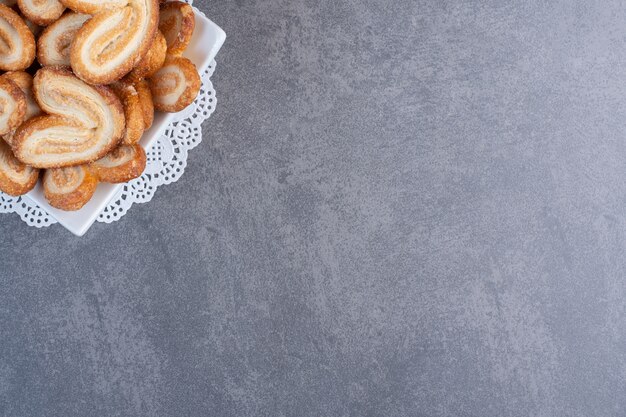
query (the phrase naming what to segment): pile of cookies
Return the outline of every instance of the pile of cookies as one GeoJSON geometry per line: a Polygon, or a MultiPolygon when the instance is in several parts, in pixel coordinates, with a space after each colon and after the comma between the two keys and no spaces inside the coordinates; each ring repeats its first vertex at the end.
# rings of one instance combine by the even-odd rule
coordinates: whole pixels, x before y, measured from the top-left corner
{"type": "Polygon", "coordinates": [[[146,154],[138,143],[146,129],[152,125],[155,111],[178,112],[192,103],[200,90],[201,82],[195,65],[182,55],[191,38],[195,24],[193,9],[185,2],[150,0],[0,0],[0,171],[0,190],[16,197],[33,189],[41,175],[45,195],[51,206],[64,210],[78,210],[91,199],[99,182],[124,183],[141,175],[146,165],[146,154]]]}

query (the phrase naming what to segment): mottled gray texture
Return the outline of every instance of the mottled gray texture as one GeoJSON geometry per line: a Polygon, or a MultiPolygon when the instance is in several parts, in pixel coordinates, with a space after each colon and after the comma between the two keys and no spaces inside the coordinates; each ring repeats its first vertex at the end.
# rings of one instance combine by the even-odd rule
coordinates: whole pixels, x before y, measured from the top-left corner
{"type": "Polygon", "coordinates": [[[213,78],[219,97],[218,110],[204,127],[204,142],[190,154],[187,172],[179,182],[160,189],[151,204],[135,206],[118,224],[98,224],[81,240],[57,226],[42,230],[27,227],[14,215],[0,216],[0,416],[515,416],[622,416],[626,414],[626,181],[626,7],[620,1],[601,1],[228,0],[196,2],[229,34],[213,78]]]}

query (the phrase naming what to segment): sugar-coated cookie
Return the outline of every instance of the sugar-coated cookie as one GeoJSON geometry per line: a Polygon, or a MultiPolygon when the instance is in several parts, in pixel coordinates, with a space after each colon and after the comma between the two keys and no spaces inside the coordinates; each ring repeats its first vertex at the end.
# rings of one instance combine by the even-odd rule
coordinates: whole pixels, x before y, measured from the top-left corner
{"type": "Polygon", "coordinates": [[[125,122],[123,106],[113,91],[105,86],[92,86],[80,80],[66,68],[52,66],[40,69],[34,79],[34,89],[35,97],[42,110],[49,114],[30,119],[21,125],[16,132],[13,139],[13,146],[16,156],[24,163],[39,168],[56,168],[92,162],[104,156],[118,144],[124,134],[125,122]]]}

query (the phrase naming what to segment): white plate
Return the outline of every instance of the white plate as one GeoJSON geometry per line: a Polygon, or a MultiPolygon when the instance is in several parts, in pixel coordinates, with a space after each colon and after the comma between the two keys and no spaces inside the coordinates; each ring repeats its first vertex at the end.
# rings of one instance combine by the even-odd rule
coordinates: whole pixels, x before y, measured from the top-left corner
{"type": "MultiPolygon", "coordinates": [[[[93,197],[81,210],[70,212],[59,210],[50,206],[44,196],[40,181],[35,188],[27,196],[50,214],[63,226],[77,236],[83,236],[89,229],[123,184],[100,184],[93,197]]],[[[196,65],[200,75],[204,72],[219,51],[226,38],[225,32],[218,26],[202,14],[196,12],[196,21],[194,33],[189,45],[184,55],[196,65]]],[[[145,132],[141,140],[141,144],[147,151],[170,123],[174,116],[173,114],[156,112],[152,127],[145,132]]]]}

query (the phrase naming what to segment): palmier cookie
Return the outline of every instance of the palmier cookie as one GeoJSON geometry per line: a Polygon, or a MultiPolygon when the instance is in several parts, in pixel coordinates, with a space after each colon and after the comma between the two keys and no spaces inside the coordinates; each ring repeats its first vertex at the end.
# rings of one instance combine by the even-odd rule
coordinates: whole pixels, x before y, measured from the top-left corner
{"type": "Polygon", "coordinates": [[[17,0],[18,6],[23,15],[34,23],[41,26],[46,26],[57,20],[62,14],[65,8],[58,0],[17,0]]]}
{"type": "Polygon", "coordinates": [[[97,187],[98,182],[96,178],[84,164],[77,166],[45,170],[43,178],[43,183],[44,195],[50,205],[56,208],[67,211],[73,211],[78,210],[84,206],[92,197],[97,187]]]}
{"type": "Polygon", "coordinates": [[[13,70],[22,70],[28,68],[33,62],[35,55],[35,41],[34,36],[22,18],[17,13],[7,6],[0,4],[0,38],[4,41],[0,43],[0,70],[10,71],[13,70]]]}
{"type": "Polygon", "coordinates": [[[201,81],[195,65],[188,58],[173,56],[168,56],[163,66],[150,80],[150,85],[155,109],[167,112],[177,112],[182,110],[194,101],[201,87],[201,81]]]}
{"type": "MultiPolygon", "coordinates": [[[[32,89],[33,83],[33,77],[29,74],[23,71],[12,71],[4,74],[1,78],[6,78],[14,82],[24,94],[26,99],[26,109],[24,121],[41,114],[41,110],[34,97],[32,89]]],[[[3,136],[3,137],[8,144],[12,146],[12,142],[14,130],[11,131],[3,136]]]]}
{"type": "Polygon", "coordinates": [[[25,194],[34,188],[37,182],[39,175],[39,171],[20,162],[14,155],[10,147],[7,143],[0,139],[0,191],[13,196],[17,196],[25,194]]]}
{"type": "Polygon", "coordinates": [[[26,97],[26,114],[25,119],[27,120],[42,113],[41,109],[35,99],[33,92],[33,77],[24,71],[12,71],[4,74],[2,77],[6,78],[14,82],[22,91],[26,97]]]}
{"type": "Polygon", "coordinates": [[[126,82],[120,81],[109,85],[116,94],[120,100],[124,108],[126,123],[124,135],[122,139],[122,143],[130,145],[137,143],[141,138],[144,131],[144,118],[139,96],[134,86],[126,82]]]}
{"type": "Polygon", "coordinates": [[[69,70],[53,66],[40,69],[34,79],[34,89],[35,97],[42,110],[50,114],[33,118],[22,124],[14,135],[13,144],[16,155],[23,163],[39,168],[56,168],[92,162],[104,156],[117,145],[123,136],[125,123],[123,106],[112,90],[105,86],[91,86],[74,76],[69,70]]]}
{"type": "Polygon", "coordinates": [[[152,95],[149,84],[146,80],[141,80],[134,84],[135,88],[138,93],[139,98],[141,107],[143,113],[144,129],[147,130],[152,126],[154,118],[154,105],[152,95]]]}
{"type": "Polygon", "coordinates": [[[57,65],[70,66],[70,46],[76,34],[86,21],[90,19],[89,15],[74,13],[76,12],[68,12],[55,22],[45,29],[37,41],[37,59],[42,66],[57,65]]]}
{"type": "Polygon", "coordinates": [[[15,130],[20,125],[24,122],[27,109],[27,103],[26,96],[16,83],[4,76],[0,76],[0,107],[2,110],[0,113],[0,135],[4,135],[15,130]]]}
{"type": "Polygon", "coordinates": [[[125,183],[140,176],[145,169],[147,159],[144,149],[138,144],[133,145],[121,145],[103,158],[90,164],[89,168],[101,182],[114,183],[125,183]]]}
{"type": "Polygon", "coordinates": [[[146,54],[151,44],[158,26],[158,5],[157,0],[128,0],[126,7],[98,12],[91,20],[87,21],[77,33],[71,47],[70,60],[73,71],[79,78],[91,84],[108,84],[121,78],[129,72],[146,54]]]}
{"type": "Polygon", "coordinates": [[[128,0],[60,0],[65,6],[78,13],[94,15],[100,12],[122,8],[128,4],[128,0]]]}
{"type": "Polygon", "coordinates": [[[157,30],[153,43],[146,54],[125,79],[127,79],[132,82],[136,82],[144,78],[147,78],[153,75],[157,70],[161,68],[165,60],[167,51],[167,45],[164,37],[161,32],[157,30]]]}
{"type": "Polygon", "coordinates": [[[17,0],[0,0],[0,4],[2,4],[8,6],[12,6],[16,4],[17,0]]]}
{"type": "Polygon", "coordinates": [[[160,8],[159,29],[165,37],[167,44],[168,54],[177,55],[181,55],[187,47],[193,34],[195,26],[195,16],[192,7],[188,4],[180,1],[166,2],[160,8]]]}

